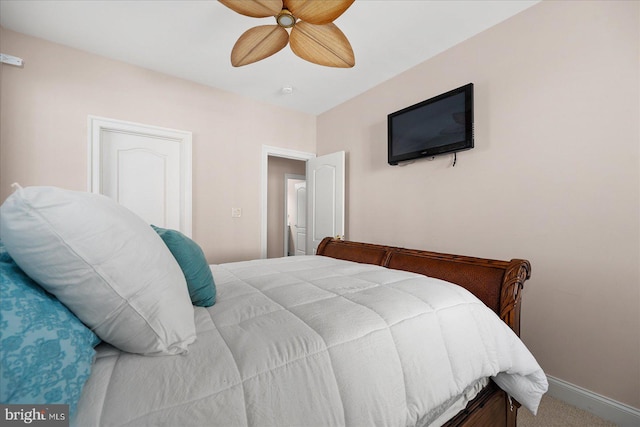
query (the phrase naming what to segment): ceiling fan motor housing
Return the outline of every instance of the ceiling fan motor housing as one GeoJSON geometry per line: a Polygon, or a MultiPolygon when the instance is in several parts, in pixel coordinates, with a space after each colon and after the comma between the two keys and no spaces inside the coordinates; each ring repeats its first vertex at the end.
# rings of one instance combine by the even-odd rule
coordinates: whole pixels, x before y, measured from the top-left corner
{"type": "Polygon", "coordinates": [[[276,16],[276,20],[279,26],[283,27],[284,28],[290,28],[294,26],[296,22],[296,18],[294,16],[288,9],[284,8],[283,8],[280,13],[276,16]]]}

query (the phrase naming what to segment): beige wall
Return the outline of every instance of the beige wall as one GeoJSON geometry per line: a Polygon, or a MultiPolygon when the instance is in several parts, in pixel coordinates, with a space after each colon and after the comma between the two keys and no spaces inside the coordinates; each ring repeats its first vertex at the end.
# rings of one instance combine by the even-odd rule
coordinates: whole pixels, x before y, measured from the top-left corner
{"type": "Polygon", "coordinates": [[[24,58],[24,69],[3,65],[1,77],[0,156],[0,202],[11,193],[10,184],[17,181],[22,185],[52,185],[77,190],[87,190],[87,115],[94,115],[193,132],[193,237],[202,246],[209,261],[215,263],[260,257],[260,182],[261,148],[262,144],[307,152],[315,152],[316,117],[260,103],[225,92],[2,29],[0,43],[1,52],[24,58]],[[242,218],[231,218],[231,207],[242,207],[242,218]],[[282,127],[283,116],[288,124],[282,127]]]}
{"type": "Polygon", "coordinates": [[[495,258],[523,257],[532,261],[533,275],[524,292],[522,336],[547,373],[627,404],[640,408],[640,320],[639,147],[640,133],[639,2],[546,1],[318,117],[318,155],[338,150],[348,150],[348,234],[349,239],[495,258]],[[469,82],[475,83],[475,149],[458,154],[458,164],[451,168],[451,156],[395,168],[386,164],[386,114],[469,82]]]}

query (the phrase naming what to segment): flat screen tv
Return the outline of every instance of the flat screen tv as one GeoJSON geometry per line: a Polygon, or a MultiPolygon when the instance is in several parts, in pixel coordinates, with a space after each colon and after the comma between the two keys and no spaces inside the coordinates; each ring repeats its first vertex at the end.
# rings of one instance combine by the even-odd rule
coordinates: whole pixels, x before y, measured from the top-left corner
{"type": "Polygon", "coordinates": [[[424,157],[430,157],[474,148],[473,127],[473,83],[463,86],[395,112],[388,115],[388,163],[392,165],[424,157]]]}

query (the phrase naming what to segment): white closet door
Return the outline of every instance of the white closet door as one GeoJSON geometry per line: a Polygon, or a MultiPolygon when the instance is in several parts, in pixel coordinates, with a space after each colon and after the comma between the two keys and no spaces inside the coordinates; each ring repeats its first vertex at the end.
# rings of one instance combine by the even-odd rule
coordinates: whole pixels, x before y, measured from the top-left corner
{"type": "Polygon", "coordinates": [[[191,136],[189,132],[178,131],[100,118],[90,118],[92,166],[91,177],[91,191],[100,193],[112,198],[137,214],[149,223],[162,227],[179,230],[187,235],[191,236],[191,136]]]}

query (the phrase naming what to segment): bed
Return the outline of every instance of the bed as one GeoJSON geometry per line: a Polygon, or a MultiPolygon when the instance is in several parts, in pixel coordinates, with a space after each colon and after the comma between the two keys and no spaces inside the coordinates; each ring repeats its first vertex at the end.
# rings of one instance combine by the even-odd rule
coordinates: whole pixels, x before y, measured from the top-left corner
{"type": "MultiPolygon", "coordinates": [[[[103,340],[89,356],[85,377],[73,377],[78,403],[71,405],[74,426],[324,426],[332,425],[481,426],[515,426],[519,404],[535,412],[548,383],[542,370],[519,338],[521,290],[531,271],[527,260],[499,261],[325,238],[314,255],[256,260],[206,266],[206,271],[215,282],[214,302],[196,305],[187,274],[176,251],[147,224],[100,196],[46,189],[20,189],[0,209],[0,236],[19,267],[71,309],[68,315],[91,327],[83,333],[96,334],[103,340]],[[115,297],[114,306],[100,314],[115,297]]],[[[202,257],[198,244],[180,235],[202,257]]],[[[87,336],[84,348],[100,341],[87,336]]],[[[64,371],[77,374],[79,363],[64,371]]],[[[70,334],[57,332],[60,339],[70,334]]],[[[13,361],[10,369],[23,362],[13,361]]]]}
{"type": "MultiPolygon", "coordinates": [[[[338,239],[325,238],[319,246],[316,254],[363,263],[379,265],[389,268],[413,272],[445,280],[463,287],[470,291],[499,316],[516,334],[520,337],[520,318],[522,291],[525,281],[530,278],[531,266],[527,260],[517,259],[502,261],[439,253],[363,243],[342,241],[338,239]]],[[[516,426],[517,412],[520,404],[512,399],[491,380],[486,387],[458,413],[444,424],[444,426],[516,426]]]]}

